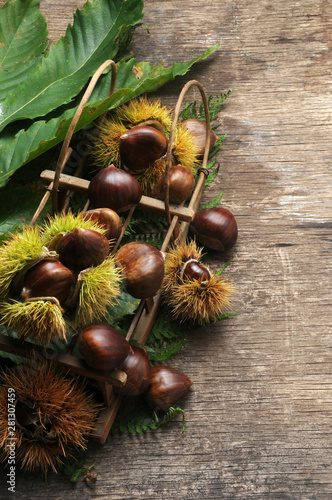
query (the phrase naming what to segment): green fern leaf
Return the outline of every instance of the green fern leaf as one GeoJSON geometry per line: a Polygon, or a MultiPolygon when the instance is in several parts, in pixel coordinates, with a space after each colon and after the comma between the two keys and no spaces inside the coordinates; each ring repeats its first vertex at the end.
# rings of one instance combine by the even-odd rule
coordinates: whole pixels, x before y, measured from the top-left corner
{"type": "Polygon", "coordinates": [[[155,322],[146,344],[149,349],[147,353],[151,362],[154,363],[166,361],[171,357],[180,352],[186,342],[186,334],[187,330],[186,326],[168,318],[162,313],[160,313],[155,322]]]}
{"type": "MultiPolygon", "coordinates": [[[[205,122],[205,114],[203,101],[201,101],[199,106],[197,105],[197,101],[190,102],[192,103],[187,102],[184,107],[179,116],[181,120],[185,120],[191,118],[195,118],[205,122]]],[[[208,96],[207,100],[208,102],[209,116],[211,122],[215,120],[218,114],[221,110],[226,99],[231,95],[232,91],[228,91],[228,92],[215,97],[211,96],[208,96]]]]}
{"type": "Polygon", "coordinates": [[[209,175],[206,180],[205,185],[205,187],[209,186],[214,181],[217,176],[218,175],[220,166],[218,164],[217,166],[214,170],[210,171],[209,175]]]}
{"type": "Polygon", "coordinates": [[[171,407],[165,412],[161,412],[157,413],[150,410],[141,397],[136,398],[128,398],[124,400],[116,417],[110,432],[113,434],[121,433],[120,434],[127,432],[132,435],[141,435],[148,431],[155,431],[172,420],[176,415],[181,414],[182,416],[182,433],[185,429],[185,413],[183,409],[179,407],[171,407]]]}
{"type": "Polygon", "coordinates": [[[213,208],[217,206],[222,198],[224,191],[222,191],[217,197],[210,201],[202,204],[200,204],[199,209],[200,210],[208,208],[213,208]]]}
{"type": "Polygon", "coordinates": [[[216,155],[221,147],[226,137],[226,134],[219,136],[218,140],[214,143],[213,147],[210,152],[209,154],[209,158],[210,158],[216,155]]]}

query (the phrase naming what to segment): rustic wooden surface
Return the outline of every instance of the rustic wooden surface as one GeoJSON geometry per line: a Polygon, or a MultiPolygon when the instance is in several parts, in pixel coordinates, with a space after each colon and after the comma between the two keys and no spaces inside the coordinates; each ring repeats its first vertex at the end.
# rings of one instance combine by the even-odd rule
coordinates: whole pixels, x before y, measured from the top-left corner
{"type": "MultiPolygon", "coordinates": [[[[150,35],[142,25],[137,31],[133,48],[139,59],[156,63],[188,60],[216,42],[223,44],[216,54],[158,92],[166,104],[174,105],[183,84],[190,78],[197,78],[211,95],[234,89],[220,116],[221,131],[228,134],[218,158],[221,168],[218,180],[204,194],[204,201],[212,199],[221,189],[225,190],[222,204],[232,210],[238,220],[239,238],[227,275],[238,283],[239,293],[236,308],[241,314],[223,322],[193,331],[184,350],[170,363],[189,375],[195,383],[184,405],[187,423],[185,433],[181,434],[180,418],[157,432],[135,437],[126,435],[109,438],[104,446],[93,444],[89,447],[87,465],[94,463],[99,478],[94,486],[87,485],[82,478],[74,485],[62,476],[51,475],[46,483],[37,475],[18,475],[15,495],[7,494],[4,476],[1,485],[1,498],[40,499],[207,499],[332,499],[331,441],[332,425],[331,233],[332,227],[331,205],[332,69],[332,4],[327,0],[278,0],[235,0],[193,0],[185,4],[180,0],[152,0],[146,2],[144,23],[149,27],[150,35]]],[[[76,0],[41,0],[41,8],[47,19],[51,38],[54,42],[62,35],[76,7],[84,4],[76,0]]],[[[224,257],[211,251],[208,260],[215,269],[223,263],[224,257]]]]}

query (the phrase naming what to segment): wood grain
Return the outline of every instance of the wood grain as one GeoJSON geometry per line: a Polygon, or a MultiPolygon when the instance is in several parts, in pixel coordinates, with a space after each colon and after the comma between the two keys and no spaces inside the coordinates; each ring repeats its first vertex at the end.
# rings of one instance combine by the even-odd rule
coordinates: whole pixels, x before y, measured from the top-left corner
{"type": "MultiPolygon", "coordinates": [[[[212,200],[222,189],[226,192],[221,203],[235,214],[239,228],[239,238],[235,250],[227,257],[210,251],[208,260],[212,268],[218,269],[230,255],[233,259],[225,274],[238,285],[237,315],[220,323],[192,330],[185,349],[169,363],[188,374],[195,382],[184,405],[187,423],[185,433],[181,434],[180,418],[157,432],[135,437],[126,435],[109,438],[104,446],[90,444],[87,456],[87,466],[96,461],[97,483],[90,487],[81,479],[73,485],[65,477],[51,475],[47,482],[35,475],[20,474],[17,478],[16,498],[25,499],[162,499],[332,499],[331,434],[332,385],[331,270],[332,218],[331,214],[332,58],[332,4],[326,0],[295,1],[193,0],[185,5],[180,0],[146,1],[144,24],[136,32],[133,49],[139,60],[148,60],[155,64],[188,60],[216,42],[222,42],[217,53],[155,94],[173,107],[183,84],[190,78],[200,80],[208,94],[214,95],[234,89],[219,117],[221,133],[228,134],[218,158],[221,168],[217,180],[203,194],[203,201],[212,200]]],[[[51,38],[55,41],[63,34],[76,8],[84,3],[74,0],[41,0],[41,8],[47,19],[51,38]]],[[[6,485],[3,477],[1,487],[5,496],[6,485]]],[[[192,91],[192,99],[199,99],[198,93],[192,91]]]]}

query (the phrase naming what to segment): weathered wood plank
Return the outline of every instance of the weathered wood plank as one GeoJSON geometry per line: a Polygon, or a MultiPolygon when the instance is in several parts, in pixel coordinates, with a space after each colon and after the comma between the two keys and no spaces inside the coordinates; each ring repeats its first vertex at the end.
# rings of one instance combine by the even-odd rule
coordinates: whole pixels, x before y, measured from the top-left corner
{"type": "MultiPolygon", "coordinates": [[[[42,498],[173,499],[328,499],[332,497],[331,450],[331,363],[332,359],[331,210],[332,189],[331,184],[332,4],[323,0],[285,1],[194,1],[184,6],[180,0],[146,2],[144,23],[149,27],[149,35],[143,25],[137,31],[133,48],[139,60],[149,60],[155,64],[187,60],[219,40],[222,44],[216,55],[155,94],[173,107],[182,86],[190,78],[198,79],[212,96],[233,89],[220,116],[220,132],[228,134],[218,158],[221,166],[218,178],[204,193],[204,201],[211,200],[224,188],[223,204],[235,214],[239,227],[239,239],[235,250],[226,256],[209,251],[206,259],[215,270],[229,258],[233,259],[225,274],[237,283],[239,291],[236,307],[240,314],[221,323],[193,330],[185,348],[171,363],[189,375],[195,381],[185,403],[187,426],[182,436],[180,422],[174,422],[157,432],[135,437],[126,435],[110,437],[103,446],[93,444],[89,447],[87,465],[96,461],[97,483],[91,489],[81,478],[76,486],[61,476],[51,475],[46,484],[40,477],[17,473],[16,497],[21,499],[42,498]]],[[[41,0],[41,8],[48,20],[51,39],[57,40],[63,33],[75,10],[84,1],[68,0],[41,0]]],[[[7,494],[4,475],[0,487],[7,494]]],[[[192,98],[199,100],[199,94],[193,89],[192,98]]]]}

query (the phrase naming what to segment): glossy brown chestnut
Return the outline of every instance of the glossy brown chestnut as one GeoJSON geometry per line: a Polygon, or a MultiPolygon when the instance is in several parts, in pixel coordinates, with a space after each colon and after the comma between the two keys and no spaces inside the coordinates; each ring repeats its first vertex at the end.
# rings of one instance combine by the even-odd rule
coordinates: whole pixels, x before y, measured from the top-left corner
{"type": "Polygon", "coordinates": [[[186,395],[193,382],[188,376],[176,369],[168,366],[155,366],[151,368],[151,383],[144,395],[146,401],[151,408],[156,410],[159,409],[166,411],[172,406],[177,405],[186,395]]]}
{"type": "Polygon", "coordinates": [[[186,277],[192,280],[196,280],[201,282],[206,281],[210,279],[211,275],[209,271],[204,264],[195,259],[192,259],[184,263],[181,273],[181,277],[186,277]]]}
{"type": "Polygon", "coordinates": [[[71,269],[78,271],[101,264],[105,259],[109,251],[109,241],[105,236],[96,231],[89,229],[84,229],[76,227],[72,232],[68,233],[61,238],[57,245],[56,250],[59,256],[59,260],[66,266],[71,269]]]}
{"type": "Polygon", "coordinates": [[[151,372],[150,363],[147,355],[145,349],[137,346],[132,346],[133,354],[129,354],[127,357],[119,367],[119,369],[127,374],[127,379],[126,384],[122,387],[114,388],[115,392],[125,395],[132,396],[136,396],[143,393],[147,389],[150,384],[151,376],[151,372]]]}
{"type": "Polygon", "coordinates": [[[21,296],[24,300],[37,297],[55,297],[63,306],[70,292],[73,281],[73,273],[60,262],[56,259],[49,258],[41,261],[27,271],[23,281],[23,287],[21,292],[21,296]]]}
{"type": "Polygon", "coordinates": [[[154,127],[146,125],[138,125],[127,131],[120,137],[119,152],[121,159],[127,169],[133,172],[137,172],[143,170],[166,153],[168,141],[167,137],[159,130],[154,127]]]}
{"type": "Polygon", "coordinates": [[[193,235],[195,235],[198,241],[210,249],[221,251],[228,251],[234,246],[237,240],[238,230],[236,221],[234,216],[227,208],[206,208],[197,213],[190,225],[190,230],[193,235]]]}
{"type": "Polygon", "coordinates": [[[124,211],[137,204],[140,200],[142,196],[142,188],[136,179],[129,173],[117,168],[113,164],[99,171],[91,180],[88,189],[88,197],[95,208],[109,208],[115,211],[124,211]]]}
{"type": "MultiPolygon", "coordinates": [[[[199,150],[198,156],[203,157],[205,151],[206,133],[206,126],[205,122],[195,118],[191,118],[181,122],[189,132],[190,132],[194,139],[194,141],[199,150]]],[[[218,137],[210,128],[210,143],[209,152],[212,149],[218,137]]]]}
{"type": "MultiPolygon", "coordinates": [[[[191,194],[195,184],[195,180],[193,174],[186,168],[179,164],[171,167],[169,175],[169,199],[171,203],[178,204],[187,199],[190,194],[191,194]]],[[[159,178],[153,188],[152,193],[152,197],[162,200],[166,199],[165,198],[165,179],[166,175],[164,172],[159,178]]]]}
{"type": "Polygon", "coordinates": [[[123,271],[124,275],[124,284],[127,292],[136,298],[142,299],[154,296],[161,286],[164,276],[164,261],[163,254],[157,249],[151,245],[139,242],[130,242],[121,247],[117,252],[115,256],[123,271]]]}
{"type": "Polygon", "coordinates": [[[106,231],[105,235],[107,239],[114,242],[118,239],[121,233],[122,228],[122,224],[121,220],[119,216],[115,211],[108,208],[100,208],[96,209],[92,209],[84,212],[84,218],[92,220],[96,222],[106,231]]]}
{"type": "Polygon", "coordinates": [[[106,371],[118,368],[124,360],[132,351],[132,349],[126,339],[115,329],[107,325],[99,323],[95,323],[84,328],[79,335],[79,351],[86,363],[93,368],[106,371]]]}

